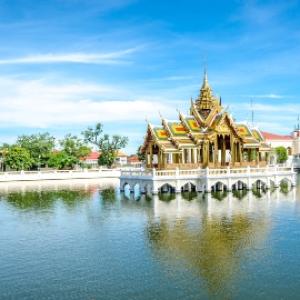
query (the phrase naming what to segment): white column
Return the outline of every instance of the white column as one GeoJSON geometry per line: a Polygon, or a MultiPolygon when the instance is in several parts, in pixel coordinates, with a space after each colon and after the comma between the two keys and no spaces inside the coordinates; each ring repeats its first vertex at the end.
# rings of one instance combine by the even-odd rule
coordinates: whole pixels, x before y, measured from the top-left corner
{"type": "Polygon", "coordinates": [[[193,149],[194,159],[194,163],[195,163],[199,162],[197,160],[197,149],[193,149]]]}
{"type": "Polygon", "coordinates": [[[192,154],[191,151],[193,149],[188,149],[188,163],[191,163],[192,154]]]}

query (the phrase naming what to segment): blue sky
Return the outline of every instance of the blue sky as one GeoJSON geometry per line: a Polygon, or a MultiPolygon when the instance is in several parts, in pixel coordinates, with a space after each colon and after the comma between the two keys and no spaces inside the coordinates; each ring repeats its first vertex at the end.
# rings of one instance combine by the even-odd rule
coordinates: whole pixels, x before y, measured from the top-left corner
{"type": "Polygon", "coordinates": [[[51,0],[45,1],[23,0],[0,0],[0,142],[13,142],[19,134],[49,131],[59,139],[69,132],[76,134],[97,122],[103,122],[106,132],[127,135],[131,139],[126,152],[134,152],[144,137],[147,117],[153,124],[160,124],[159,111],[165,118],[177,119],[177,108],[187,114],[191,98],[198,95],[202,80],[204,64],[207,65],[209,80],[216,95],[221,95],[223,103],[238,121],[251,121],[250,100],[254,100],[255,122],[263,130],[280,133],[288,133],[293,130],[300,108],[299,96],[300,82],[300,1],[204,1],[188,0],[184,1],[132,0],[51,0]]]}

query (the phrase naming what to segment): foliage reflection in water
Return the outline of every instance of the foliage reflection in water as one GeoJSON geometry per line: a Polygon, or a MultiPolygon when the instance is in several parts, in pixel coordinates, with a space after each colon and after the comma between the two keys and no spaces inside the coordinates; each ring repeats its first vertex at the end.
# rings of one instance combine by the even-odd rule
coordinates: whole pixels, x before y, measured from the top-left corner
{"type": "Polygon", "coordinates": [[[119,192],[115,183],[87,182],[38,186],[0,187],[0,213],[2,229],[0,236],[2,243],[0,258],[3,263],[0,273],[0,293],[4,298],[61,299],[150,299],[249,298],[258,297],[271,299],[276,296],[292,298],[300,290],[296,278],[298,269],[291,273],[287,282],[284,268],[295,268],[294,260],[298,253],[292,250],[300,245],[300,240],[281,233],[286,227],[286,218],[295,225],[294,231],[300,230],[298,207],[299,190],[287,189],[222,192],[210,193],[182,192],[181,194],[163,193],[156,196],[119,192]],[[283,249],[288,249],[284,266],[279,262],[283,249]],[[284,241],[284,247],[293,244],[294,248],[281,248],[284,241]],[[122,288],[111,288],[120,284],[122,288]],[[257,294],[266,290],[268,294],[257,294]],[[282,280],[282,287],[277,281],[282,280]]]}

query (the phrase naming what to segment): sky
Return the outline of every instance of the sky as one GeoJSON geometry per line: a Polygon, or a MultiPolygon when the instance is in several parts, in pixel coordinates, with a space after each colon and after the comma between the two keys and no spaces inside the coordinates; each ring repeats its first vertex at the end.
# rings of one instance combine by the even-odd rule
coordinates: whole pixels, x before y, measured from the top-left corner
{"type": "Polygon", "coordinates": [[[293,130],[300,112],[300,1],[262,1],[138,0],[0,0],[0,142],[14,142],[19,135],[43,132],[49,132],[59,139],[69,133],[80,135],[83,130],[99,122],[103,124],[106,133],[128,136],[130,142],[125,150],[128,154],[134,153],[143,140],[148,120],[153,124],[161,124],[160,115],[171,120],[178,118],[178,109],[188,115],[190,99],[198,96],[205,66],[214,94],[222,97],[222,103],[237,121],[251,123],[251,100],[254,113],[254,124],[264,131],[287,134],[293,130]]]}

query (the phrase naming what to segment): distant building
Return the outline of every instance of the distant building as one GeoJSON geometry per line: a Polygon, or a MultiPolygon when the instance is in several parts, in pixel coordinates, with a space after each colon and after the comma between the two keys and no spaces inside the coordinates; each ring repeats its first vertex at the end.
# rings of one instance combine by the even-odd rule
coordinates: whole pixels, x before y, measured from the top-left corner
{"type": "Polygon", "coordinates": [[[100,153],[96,151],[92,151],[90,154],[83,159],[82,160],[84,163],[88,165],[92,168],[97,168],[98,166],[98,158],[99,160],[100,153]]]}
{"type": "MultiPolygon", "coordinates": [[[[101,154],[101,153],[97,151],[92,151],[89,155],[82,159],[82,163],[83,162],[93,168],[99,168],[98,161],[101,154]]],[[[117,165],[122,166],[127,164],[127,155],[121,151],[119,150],[117,153],[117,158],[116,156],[115,162],[117,165]]]]}
{"type": "Polygon", "coordinates": [[[295,129],[293,133],[293,155],[296,155],[300,156],[300,129],[295,129]]]}
{"type": "Polygon", "coordinates": [[[299,123],[297,127],[294,131],[293,134],[293,149],[294,153],[293,154],[293,163],[295,168],[299,170],[300,170],[300,128],[299,123]]]}
{"type": "Polygon", "coordinates": [[[127,159],[127,163],[129,166],[136,167],[140,167],[142,166],[142,162],[139,159],[137,155],[130,155],[127,159]]]}
{"type": "Polygon", "coordinates": [[[292,135],[282,135],[261,131],[262,134],[267,144],[273,149],[277,148],[278,147],[283,147],[287,149],[288,153],[289,156],[293,155],[293,139],[292,135]]]}
{"type": "Polygon", "coordinates": [[[127,164],[127,158],[128,156],[123,152],[119,150],[117,153],[117,158],[116,156],[115,163],[118,165],[123,166],[127,164]]]}

